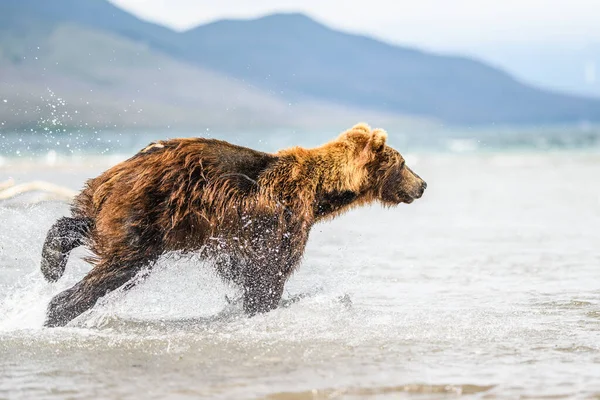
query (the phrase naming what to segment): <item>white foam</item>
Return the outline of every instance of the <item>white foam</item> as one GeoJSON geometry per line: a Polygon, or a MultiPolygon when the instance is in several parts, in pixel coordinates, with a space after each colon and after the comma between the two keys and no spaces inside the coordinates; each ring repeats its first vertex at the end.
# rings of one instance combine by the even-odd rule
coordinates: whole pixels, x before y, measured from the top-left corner
{"type": "Polygon", "coordinates": [[[42,327],[45,316],[46,306],[53,295],[54,291],[51,285],[44,281],[40,274],[29,273],[22,281],[15,285],[8,288],[5,298],[0,299],[0,330],[5,332],[9,331],[39,329],[42,327]]]}

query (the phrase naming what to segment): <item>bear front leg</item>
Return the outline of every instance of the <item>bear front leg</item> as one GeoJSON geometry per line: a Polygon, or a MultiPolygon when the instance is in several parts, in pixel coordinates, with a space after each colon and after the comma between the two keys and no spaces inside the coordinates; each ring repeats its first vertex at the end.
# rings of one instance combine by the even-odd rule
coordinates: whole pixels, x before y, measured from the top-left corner
{"type": "Polygon", "coordinates": [[[281,276],[270,276],[266,277],[259,274],[252,277],[247,277],[244,286],[243,305],[245,313],[249,316],[253,316],[259,313],[265,313],[277,308],[282,297],[285,283],[285,279],[281,276]]]}

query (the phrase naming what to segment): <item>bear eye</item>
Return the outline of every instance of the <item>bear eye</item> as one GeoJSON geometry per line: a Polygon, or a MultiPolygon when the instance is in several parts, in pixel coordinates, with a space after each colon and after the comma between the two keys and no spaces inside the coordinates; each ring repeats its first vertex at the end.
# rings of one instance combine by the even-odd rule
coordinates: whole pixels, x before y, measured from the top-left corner
{"type": "Polygon", "coordinates": [[[405,160],[402,160],[400,167],[400,169],[403,169],[405,166],[405,160]]]}

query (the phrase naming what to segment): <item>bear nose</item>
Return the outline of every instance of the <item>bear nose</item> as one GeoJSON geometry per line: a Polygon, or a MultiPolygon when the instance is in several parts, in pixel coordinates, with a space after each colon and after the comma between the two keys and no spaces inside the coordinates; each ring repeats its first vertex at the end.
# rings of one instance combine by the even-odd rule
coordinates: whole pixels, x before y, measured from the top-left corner
{"type": "Polygon", "coordinates": [[[419,199],[422,196],[427,186],[426,182],[422,181],[419,192],[418,197],[419,199]]]}

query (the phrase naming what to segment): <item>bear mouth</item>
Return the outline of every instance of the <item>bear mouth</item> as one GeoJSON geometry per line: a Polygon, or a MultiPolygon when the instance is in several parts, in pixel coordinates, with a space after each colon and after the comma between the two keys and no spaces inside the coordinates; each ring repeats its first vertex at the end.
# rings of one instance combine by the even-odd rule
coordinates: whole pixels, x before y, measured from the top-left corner
{"type": "Polygon", "coordinates": [[[423,196],[423,191],[420,192],[412,193],[408,193],[404,192],[398,193],[398,197],[401,203],[411,204],[414,200],[419,199],[423,196]]]}
{"type": "Polygon", "coordinates": [[[415,198],[405,193],[400,193],[399,196],[400,203],[411,204],[415,199],[415,198]]]}

